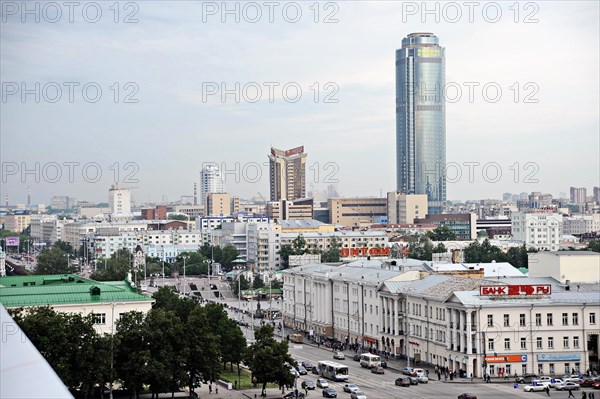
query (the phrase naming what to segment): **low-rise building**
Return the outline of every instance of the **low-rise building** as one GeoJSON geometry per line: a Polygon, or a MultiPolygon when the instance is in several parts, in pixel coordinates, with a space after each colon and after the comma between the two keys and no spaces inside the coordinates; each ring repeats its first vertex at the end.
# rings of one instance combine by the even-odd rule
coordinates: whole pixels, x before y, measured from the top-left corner
{"type": "Polygon", "coordinates": [[[457,240],[472,240],[476,238],[477,226],[477,218],[476,214],[470,213],[466,213],[464,214],[440,214],[428,215],[424,218],[416,218],[414,223],[421,224],[432,224],[438,227],[444,226],[449,228],[456,236],[457,240]]]}
{"type": "Polygon", "coordinates": [[[522,241],[529,247],[533,247],[539,250],[557,251],[559,249],[561,237],[563,235],[562,228],[562,215],[549,211],[514,212],[512,216],[511,231],[514,240],[522,241]]]}

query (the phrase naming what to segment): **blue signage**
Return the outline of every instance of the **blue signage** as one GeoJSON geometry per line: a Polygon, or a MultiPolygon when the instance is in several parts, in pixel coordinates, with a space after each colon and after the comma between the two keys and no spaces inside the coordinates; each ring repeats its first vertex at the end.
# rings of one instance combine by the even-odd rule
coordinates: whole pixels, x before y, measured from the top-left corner
{"type": "Polygon", "coordinates": [[[537,356],[537,360],[541,362],[544,361],[580,361],[581,359],[581,355],[579,354],[538,354],[537,356]]]}

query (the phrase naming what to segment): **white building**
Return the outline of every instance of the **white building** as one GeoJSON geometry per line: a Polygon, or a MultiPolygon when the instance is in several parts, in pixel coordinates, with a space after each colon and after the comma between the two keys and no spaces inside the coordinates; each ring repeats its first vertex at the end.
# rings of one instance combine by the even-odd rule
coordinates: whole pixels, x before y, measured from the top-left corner
{"type": "Polygon", "coordinates": [[[528,254],[529,277],[550,277],[564,284],[571,283],[571,290],[577,290],[577,285],[572,283],[596,283],[600,284],[600,253],[589,251],[559,251],[555,252],[541,252],[528,254]]]}
{"type": "Polygon", "coordinates": [[[35,242],[40,243],[45,243],[50,246],[59,240],[64,240],[63,235],[63,231],[64,225],[75,222],[71,219],[60,219],[55,215],[36,215],[32,217],[30,225],[31,229],[31,235],[35,242]]]}
{"type": "Polygon", "coordinates": [[[91,239],[96,233],[101,234],[117,236],[124,232],[140,233],[146,230],[148,225],[147,221],[133,221],[111,222],[99,222],[79,221],[63,225],[63,240],[69,242],[74,248],[78,248],[87,239],[91,239]]]}
{"type": "Polygon", "coordinates": [[[108,198],[110,214],[114,217],[119,218],[128,218],[132,217],[131,208],[131,194],[129,188],[121,188],[116,185],[112,185],[109,190],[109,194],[108,198]]]}
{"type": "Polygon", "coordinates": [[[513,239],[524,242],[529,247],[533,247],[539,250],[544,250],[557,251],[560,246],[560,241],[563,234],[562,227],[563,223],[561,215],[556,213],[541,211],[535,212],[517,212],[513,213],[511,227],[513,239]]]}
{"type": "Polygon", "coordinates": [[[568,235],[578,235],[596,232],[600,232],[600,214],[591,214],[587,215],[576,215],[565,217],[563,217],[563,234],[568,235]]]}
{"type": "Polygon", "coordinates": [[[219,168],[216,164],[212,164],[208,165],[205,165],[200,173],[200,191],[201,196],[200,199],[200,203],[205,204],[207,194],[212,193],[218,193],[216,194],[224,193],[224,186],[222,177],[221,172],[219,168]]]}

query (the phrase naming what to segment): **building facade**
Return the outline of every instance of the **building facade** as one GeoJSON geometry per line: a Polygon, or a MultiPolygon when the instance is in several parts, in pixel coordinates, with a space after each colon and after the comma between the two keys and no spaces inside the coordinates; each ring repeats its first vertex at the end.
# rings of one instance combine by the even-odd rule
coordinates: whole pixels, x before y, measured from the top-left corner
{"type": "Polygon", "coordinates": [[[215,164],[205,165],[200,174],[200,201],[203,205],[206,200],[206,196],[210,193],[224,193],[224,184],[221,172],[219,167],[215,164]]]}
{"type": "Polygon", "coordinates": [[[427,195],[423,194],[419,195],[415,194],[407,194],[396,192],[387,192],[387,224],[413,224],[415,218],[425,217],[427,215],[428,207],[427,195]]]}
{"type": "Polygon", "coordinates": [[[439,214],[429,215],[425,218],[421,219],[415,219],[415,223],[420,224],[432,224],[438,227],[444,226],[449,228],[454,234],[455,232],[457,240],[472,240],[476,238],[477,226],[477,216],[472,213],[467,213],[463,214],[439,214]]]}
{"type": "Polygon", "coordinates": [[[206,196],[206,203],[205,208],[207,216],[228,216],[232,214],[231,209],[231,199],[230,194],[226,193],[208,193],[206,196]]]}
{"type": "Polygon", "coordinates": [[[529,247],[533,247],[539,250],[557,251],[560,246],[563,224],[562,215],[548,211],[538,211],[536,212],[519,212],[513,213],[511,221],[511,232],[514,240],[522,241],[529,247]]]}
{"type": "Polygon", "coordinates": [[[396,119],[397,191],[409,194],[426,194],[428,198],[429,214],[441,213],[444,208],[446,200],[446,136],[445,101],[442,89],[445,85],[445,49],[439,45],[439,39],[432,33],[412,33],[402,40],[402,48],[396,50],[396,119]]]}
{"type": "Polygon", "coordinates": [[[288,200],[292,201],[306,197],[306,161],[307,155],[304,151],[304,147],[300,146],[295,148],[283,151],[272,147],[269,155],[270,175],[270,201],[288,200]]]}
{"type": "Polygon", "coordinates": [[[330,223],[336,225],[351,226],[363,223],[369,224],[374,223],[387,223],[387,198],[333,198],[328,200],[328,206],[330,214],[330,223]]]}
{"type": "Polygon", "coordinates": [[[112,185],[109,191],[108,201],[109,205],[110,214],[115,217],[132,217],[131,208],[131,194],[129,188],[119,188],[118,185],[112,185]]]}

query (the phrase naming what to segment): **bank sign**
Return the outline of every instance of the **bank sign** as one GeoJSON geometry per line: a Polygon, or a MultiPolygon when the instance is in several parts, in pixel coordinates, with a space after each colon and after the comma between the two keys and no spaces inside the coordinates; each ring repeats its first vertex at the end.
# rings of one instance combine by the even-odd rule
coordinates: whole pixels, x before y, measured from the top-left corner
{"type": "Polygon", "coordinates": [[[364,256],[362,257],[371,256],[389,256],[390,252],[390,248],[384,247],[380,248],[375,247],[371,248],[340,248],[340,257],[355,257],[364,256]]]}
{"type": "Polygon", "coordinates": [[[549,295],[551,294],[551,285],[494,285],[492,286],[480,286],[480,296],[526,296],[549,295]]]}

